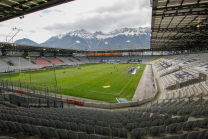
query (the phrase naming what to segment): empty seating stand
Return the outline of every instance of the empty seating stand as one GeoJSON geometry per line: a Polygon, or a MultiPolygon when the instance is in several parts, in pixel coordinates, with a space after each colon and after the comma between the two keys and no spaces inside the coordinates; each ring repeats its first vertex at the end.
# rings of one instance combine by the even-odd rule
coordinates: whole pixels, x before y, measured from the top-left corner
{"type": "Polygon", "coordinates": [[[35,59],[31,59],[38,64],[40,66],[52,66],[50,63],[45,60],[41,59],[42,58],[39,58],[35,59]]]}
{"type": "Polygon", "coordinates": [[[47,60],[48,60],[55,64],[56,65],[66,65],[66,64],[62,62],[55,58],[47,58],[47,60]]]}

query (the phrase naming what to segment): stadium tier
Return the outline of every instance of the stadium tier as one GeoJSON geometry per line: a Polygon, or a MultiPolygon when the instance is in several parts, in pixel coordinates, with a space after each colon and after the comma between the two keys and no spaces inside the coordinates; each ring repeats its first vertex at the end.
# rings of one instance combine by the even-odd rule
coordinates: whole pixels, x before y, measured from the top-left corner
{"type": "MultiPolygon", "coordinates": [[[[28,69],[29,67],[29,60],[26,59],[22,57],[7,57],[7,59],[9,59],[13,64],[14,62],[14,66],[15,64],[17,68],[20,69],[28,69]]],[[[38,66],[37,65],[32,63],[31,61],[30,64],[30,68],[38,68],[38,66]]]]}
{"type": "Polygon", "coordinates": [[[86,64],[93,63],[127,63],[132,60],[138,60],[141,62],[139,63],[148,64],[159,56],[151,55],[145,55],[143,56],[125,56],[119,57],[103,56],[105,57],[97,56],[88,56],[66,57],[60,57],[56,58],[52,57],[40,58],[31,57],[31,61],[29,65],[29,61],[29,59],[21,57],[10,57],[12,56],[2,57],[0,60],[0,64],[1,64],[0,68],[0,72],[4,72],[8,70],[16,70],[18,69],[25,70],[29,69],[29,66],[30,66],[31,69],[35,69],[39,68],[48,67],[55,65],[61,65],[59,66],[70,65],[86,64]],[[111,62],[108,61],[110,60],[111,62]]]}
{"type": "Polygon", "coordinates": [[[145,107],[131,108],[128,110],[117,110],[113,111],[107,110],[100,110],[85,108],[11,108],[0,105],[0,128],[3,132],[2,135],[10,132],[10,136],[19,134],[19,136],[23,138],[28,135],[40,138],[70,139],[74,138],[79,139],[98,139],[102,138],[109,139],[116,139],[120,138],[125,139],[150,138],[165,139],[192,139],[193,135],[197,139],[207,139],[208,135],[207,125],[208,127],[208,120],[202,117],[207,115],[208,111],[207,107],[179,107],[175,106],[145,107]]]}

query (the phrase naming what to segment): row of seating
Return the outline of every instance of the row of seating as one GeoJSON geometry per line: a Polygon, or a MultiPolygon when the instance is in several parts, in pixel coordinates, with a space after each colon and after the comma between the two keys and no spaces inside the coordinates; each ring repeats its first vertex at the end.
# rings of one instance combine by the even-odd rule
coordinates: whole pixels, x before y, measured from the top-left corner
{"type": "Polygon", "coordinates": [[[207,139],[208,137],[208,130],[204,130],[202,131],[195,131],[188,133],[186,133],[182,135],[174,135],[166,137],[162,137],[158,139],[207,139]]]}
{"type": "Polygon", "coordinates": [[[173,106],[164,106],[160,107],[146,107],[132,108],[128,110],[130,111],[147,112],[155,113],[166,114],[176,114],[181,116],[186,115],[188,115],[186,116],[193,114],[191,113],[196,113],[194,117],[200,116],[204,116],[208,115],[208,108],[206,106],[196,107],[191,106],[189,107],[173,106]]]}

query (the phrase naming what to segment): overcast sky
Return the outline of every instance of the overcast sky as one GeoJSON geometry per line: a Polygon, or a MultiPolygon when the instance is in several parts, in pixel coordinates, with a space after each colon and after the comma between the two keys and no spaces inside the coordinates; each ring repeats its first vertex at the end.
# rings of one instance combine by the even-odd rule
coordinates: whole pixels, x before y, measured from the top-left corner
{"type": "MultiPolygon", "coordinates": [[[[120,28],[129,27],[127,28],[150,27],[151,25],[151,13],[150,0],[75,0],[75,1],[64,4],[27,15],[22,19],[17,18],[2,22],[0,22],[0,42],[2,42],[5,38],[12,30],[15,26],[17,28],[23,29],[14,39],[14,41],[20,39],[24,38],[28,38],[38,43],[44,42],[52,36],[67,33],[67,32],[81,29],[85,29],[90,32],[101,31],[105,33],[120,28]]],[[[12,32],[11,36],[16,32],[12,32]]]]}

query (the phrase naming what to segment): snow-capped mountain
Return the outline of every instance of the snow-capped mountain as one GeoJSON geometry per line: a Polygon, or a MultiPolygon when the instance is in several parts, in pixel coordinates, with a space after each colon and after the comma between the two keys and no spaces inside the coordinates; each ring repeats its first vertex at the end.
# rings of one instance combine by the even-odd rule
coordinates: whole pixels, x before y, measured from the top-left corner
{"type": "MultiPolygon", "coordinates": [[[[65,34],[60,34],[52,37],[45,42],[38,45],[44,46],[57,47],[62,48],[66,48],[88,50],[103,50],[114,49],[143,48],[150,48],[150,40],[151,28],[149,27],[141,27],[139,28],[125,28],[117,29],[113,31],[108,33],[104,33],[100,31],[97,31],[93,33],[89,32],[84,29],[72,31],[65,34]]],[[[20,44],[19,40],[18,41],[20,44]]]]}

